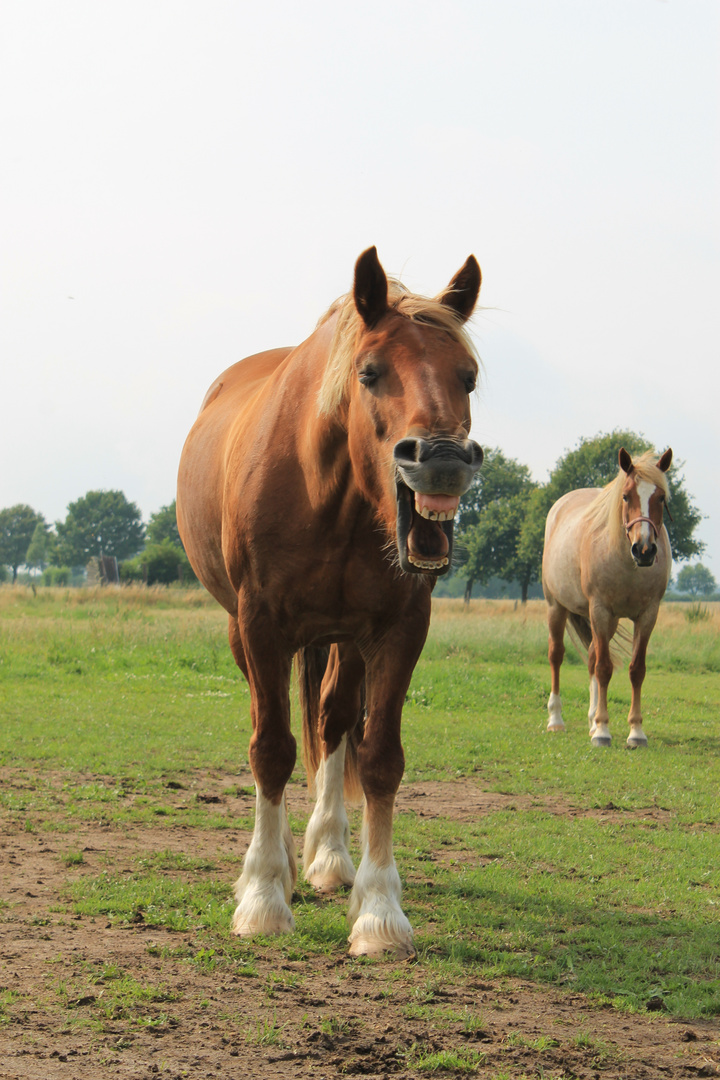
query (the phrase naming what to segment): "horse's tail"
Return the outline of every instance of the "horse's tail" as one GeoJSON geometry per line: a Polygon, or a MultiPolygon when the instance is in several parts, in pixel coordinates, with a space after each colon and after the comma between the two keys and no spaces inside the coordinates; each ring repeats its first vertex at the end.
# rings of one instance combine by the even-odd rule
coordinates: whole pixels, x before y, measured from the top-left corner
{"type": "MultiPolygon", "coordinates": [[[[298,691],[302,714],[302,759],[306,770],[309,789],[313,789],[315,776],[320,765],[321,755],[319,732],[320,693],[322,680],[326,670],[329,654],[329,648],[308,646],[300,650],[295,657],[298,691]]],[[[357,748],[362,739],[364,730],[365,695],[363,686],[359,715],[356,723],[348,734],[345,759],[344,780],[345,798],[351,803],[360,803],[363,796],[357,765],[357,748]]]]}
{"type": "MultiPolygon", "coordinates": [[[[592,631],[590,621],[584,616],[569,612],[568,631],[571,639],[575,645],[583,654],[587,654],[592,640],[592,631]]],[[[611,657],[614,663],[620,662],[629,654],[632,641],[632,636],[624,625],[619,625],[611,642],[611,657]]]]}
{"type": "Polygon", "coordinates": [[[587,654],[592,640],[592,632],[590,622],[586,617],[570,612],[568,622],[568,630],[570,638],[581,653],[587,654]]]}

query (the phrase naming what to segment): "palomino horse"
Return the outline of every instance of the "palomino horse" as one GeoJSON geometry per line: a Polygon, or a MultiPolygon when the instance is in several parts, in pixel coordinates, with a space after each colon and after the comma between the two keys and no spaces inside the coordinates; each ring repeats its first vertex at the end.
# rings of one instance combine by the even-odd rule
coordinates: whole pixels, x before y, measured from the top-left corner
{"type": "Polygon", "coordinates": [[[669,539],[663,523],[663,508],[669,496],[666,474],[673,456],[670,448],[654,463],[650,452],[633,461],[624,448],[619,451],[620,473],[603,489],[580,489],[567,493],[551,507],[546,523],[542,583],[548,607],[549,654],[552,676],[548,731],[564,731],[559,681],[560,668],[564,654],[564,630],[569,617],[572,635],[587,652],[590,681],[589,731],[593,746],[607,746],[612,742],[608,725],[607,691],[613,668],[610,645],[622,617],[634,622],[633,648],[629,669],[632,691],[627,746],[632,748],[648,745],[642,726],[641,691],[646,669],[646,650],[670,576],[671,558],[669,539]]]}
{"type": "Polygon", "coordinates": [[[257,792],[254,834],[235,891],[238,902],[231,928],[238,935],[287,932],[295,925],[289,906],[296,874],[294,846],[287,819],[284,793],[296,760],[296,743],[290,728],[289,686],[293,656],[300,653],[306,765],[315,782],[316,802],[305,837],[304,874],[320,892],[350,885],[350,954],[413,956],[412,929],[400,906],[400,882],[392,851],[392,811],[405,764],[400,735],[402,705],[429,626],[432,585],[450,564],[454,513],[483,459],[480,447],[470,440],[470,398],[479,368],[465,324],[475,307],[481,281],[480,268],[472,255],[437,299],[422,299],[387,278],[372,247],[357,259],[353,291],[335,303],[303,345],[253,355],[226,370],[210,388],[184,447],[179,470],[177,509],[181,537],[198,578],[228,611],[230,648],[250,687],[253,731],[248,752],[257,792]],[[356,873],[348,851],[349,828],[343,800],[344,774],[359,780],[365,800],[361,862],[356,873]]]}

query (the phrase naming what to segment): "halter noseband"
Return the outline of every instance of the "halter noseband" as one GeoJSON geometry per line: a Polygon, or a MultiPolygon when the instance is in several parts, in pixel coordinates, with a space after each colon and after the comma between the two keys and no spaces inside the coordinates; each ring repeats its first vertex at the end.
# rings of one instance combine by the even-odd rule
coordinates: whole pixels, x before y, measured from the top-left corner
{"type": "Polygon", "coordinates": [[[629,538],[630,531],[633,526],[639,523],[644,522],[648,523],[654,531],[656,540],[659,534],[656,526],[650,517],[643,516],[639,516],[628,522],[623,522],[627,537],[629,538]]]}

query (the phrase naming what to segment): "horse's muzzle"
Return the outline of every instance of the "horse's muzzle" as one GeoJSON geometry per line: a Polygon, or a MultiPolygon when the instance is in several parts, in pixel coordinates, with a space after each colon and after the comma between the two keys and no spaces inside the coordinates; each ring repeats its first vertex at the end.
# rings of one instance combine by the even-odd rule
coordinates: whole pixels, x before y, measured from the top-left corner
{"type": "Polygon", "coordinates": [[[645,545],[638,543],[631,544],[631,553],[635,562],[638,567],[648,567],[653,565],[657,558],[657,545],[654,541],[645,545]]]}
{"type": "Polygon", "coordinates": [[[447,573],[451,566],[453,538],[453,521],[460,497],[469,487],[484,458],[481,448],[474,441],[441,437],[430,439],[407,437],[396,444],[393,453],[396,469],[397,520],[396,529],[400,566],[407,572],[437,576],[447,573]]]}
{"type": "Polygon", "coordinates": [[[656,541],[658,536],[658,528],[650,517],[641,515],[630,521],[623,522],[628,539],[631,540],[631,554],[633,559],[638,567],[650,567],[656,562],[658,549],[656,541]],[[653,530],[653,539],[647,540],[640,539],[633,542],[630,535],[632,528],[639,524],[646,524],[653,530]]]}
{"type": "Polygon", "coordinates": [[[403,482],[413,490],[427,494],[462,495],[469,487],[475,474],[482,464],[483,451],[475,441],[441,437],[426,439],[415,437],[408,437],[399,441],[394,447],[393,458],[403,482]]]}

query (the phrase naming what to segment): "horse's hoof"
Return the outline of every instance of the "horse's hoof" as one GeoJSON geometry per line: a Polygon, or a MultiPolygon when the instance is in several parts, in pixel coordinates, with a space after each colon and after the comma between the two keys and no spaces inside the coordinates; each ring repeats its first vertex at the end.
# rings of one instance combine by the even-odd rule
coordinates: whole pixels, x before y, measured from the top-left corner
{"type": "Polygon", "coordinates": [[[370,937],[360,935],[350,941],[349,956],[356,958],[362,956],[387,960],[406,961],[414,960],[417,954],[412,941],[405,941],[393,944],[370,937]]]}
{"type": "Polygon", "coordinates": [[[637,732],[631,732],[627,739],[626,744],[627,748],[631,749],[642,748],[647,748],[648,744],[647,738],[643,732],[635,733],[637,732]]]}
{"type": "Polygon", "coordinates": [[[255,911],[243,911],[241,904],[235,911],[231,926],[232,934],[242,937],[248,937],[260,934],[271,936],[294,932],[295,927],[295,920],[289,908],[284,911],[278,910],[271,914],[262,915],[255,911]]]}
{"type": "Polygon", "coordinates": [[[353,886],[353,880],[347,881],[334,874],[328,874],[326,875],[319,874],[311,876],[306,876],[306,879],[318,895],[328,895],[348,889],[353,886]]]}
{"type": "Polygon", "coordinates": [[[591,737],[591,742],[592,746],[597,747],[607,747],[611,746],[611,736],[606,736],[599,735],[591,737]]]}
{"type": "Polygon", "coordinates": [[[355,869],[347,852],[333,851],[325,851],[316,855],[304,874],[306,880],[318,894],[330,894],[353,886],[355,878],[355,869]]]}
{"type": "Polygon", "coordinates": [[[566,729],[564,723],[561,721],[557,722],[549,721],[546,730],[552,733],[557,733],[559,732],[564,733],[566,729]]]}

